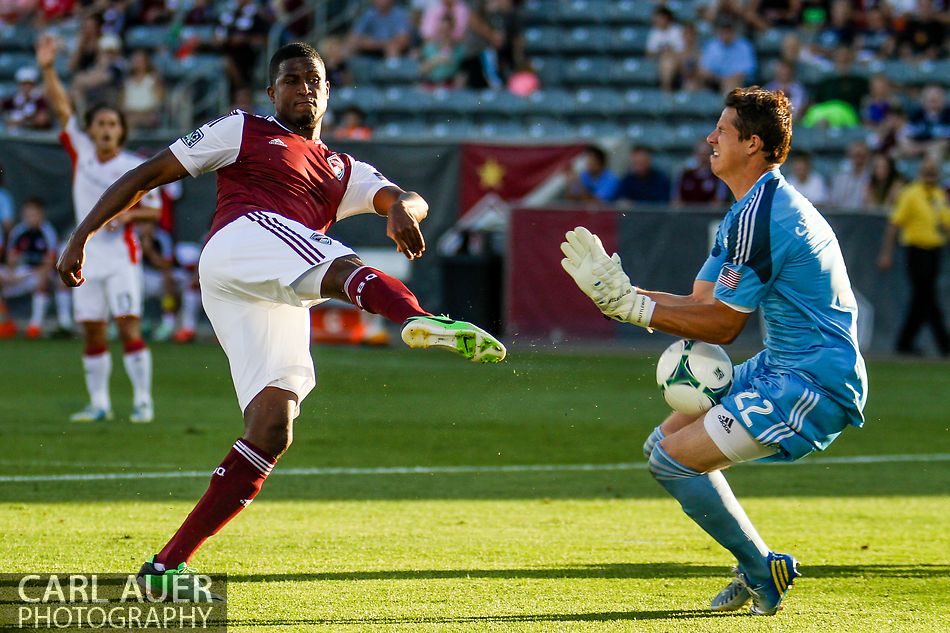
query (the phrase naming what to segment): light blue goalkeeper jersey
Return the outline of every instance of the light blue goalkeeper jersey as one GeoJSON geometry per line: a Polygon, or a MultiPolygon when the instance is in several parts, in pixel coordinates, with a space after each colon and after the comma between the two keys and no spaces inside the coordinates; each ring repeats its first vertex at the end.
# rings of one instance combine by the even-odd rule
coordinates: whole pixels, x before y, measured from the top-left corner
{"type": "Polygon", "coordinates": [[[744,196],[732,206],[719,226],[714,246],[696,279],[715,282],[715,298],[744,313],[761,309],[765,324],[764,350],[761,360],[765,371],[794,374],[848,411],[850,424],[861,427],[867,392],[866,368],[857,343],[857,306],[838,241],[829,224],[810,202],[785,180],[777,168],[764,174],[744,196]]]}

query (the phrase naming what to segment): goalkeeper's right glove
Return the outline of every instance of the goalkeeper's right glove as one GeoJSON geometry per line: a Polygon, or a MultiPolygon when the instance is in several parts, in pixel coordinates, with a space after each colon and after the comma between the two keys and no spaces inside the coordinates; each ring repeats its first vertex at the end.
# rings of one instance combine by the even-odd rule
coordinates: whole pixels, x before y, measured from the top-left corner
{"type": "Polygon", "coordinates": [[[619,255],[608,256],[599,238],[584,227],[578,227],[573,231],[568,231],[560,248],[565,256],[561,263],[566,272],[570,275],[581,290],[595,303],[605,316],[618,321],[631,323],[648,329],[655,304],[650,298],[637,292],[623,270],[619,255]]]}

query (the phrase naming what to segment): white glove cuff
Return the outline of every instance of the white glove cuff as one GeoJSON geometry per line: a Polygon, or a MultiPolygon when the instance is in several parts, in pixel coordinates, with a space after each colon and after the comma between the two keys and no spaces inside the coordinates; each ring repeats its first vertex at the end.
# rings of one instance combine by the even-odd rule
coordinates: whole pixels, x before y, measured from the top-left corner
{"type": "Polygon", "coordinates": [[[647,296],[637,293],[631,310],[626,320],[633,324],[649,329],[656,303],[647,296]]]}

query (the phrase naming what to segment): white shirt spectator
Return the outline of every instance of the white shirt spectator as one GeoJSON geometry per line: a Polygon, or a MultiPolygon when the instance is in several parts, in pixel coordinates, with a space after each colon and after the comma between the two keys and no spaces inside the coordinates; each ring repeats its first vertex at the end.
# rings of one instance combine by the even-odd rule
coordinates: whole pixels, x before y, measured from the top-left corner
{"type": "Polygon", "coordinates": [[[661,29],[654,27],[650,29],[647,38],[646,50],[649,55],[656,55],[666,49],[680,54],[685,49],[685,45],[682,26],[673,22],[666,29],[661,29]]]}
{"type": "Polygon", "coordinates": [[[807,198],[812,204],[817,206],[826,204],[828,201],[828,189],[825,181],[820,174],[812,171],[804,181],[800,181],[792,174],[786,177],[787,182],[793,186],[796,190],[807,198]]]}

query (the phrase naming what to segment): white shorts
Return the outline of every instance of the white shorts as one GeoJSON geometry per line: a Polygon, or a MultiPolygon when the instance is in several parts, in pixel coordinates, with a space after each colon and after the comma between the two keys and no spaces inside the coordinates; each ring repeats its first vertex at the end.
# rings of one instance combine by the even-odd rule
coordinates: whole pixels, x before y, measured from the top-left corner
{"type": "Polygon", "coordinates": [[[733,415],[723,405],[716,405],[706,413],[703,423],[707,433],[722,453],[734,463],[739,463],[755,460],[775,454],[779,450],[774,446],[767,446],[757,442],[742,423],[738,423],[733,415]]]}
{"type": "Polygon", "coordinates": [[[203,307],[228,358],[239,405],[243,412],[252,399],[266,387],[273,386],[292,392],[298,397],[298,407],[315,385],[315,374],[310,351],[310,307],[326,299],[302,300],[290,285],[314,267],[325,272],[335,259],[356,254],[350,248],[299,223],[273,213],[255,212],[229,223],[213,235],[203,249],[199,264],[203,307]]]}
{"type": "Polygon", "coordinates": [[[123,263],[112,268],[107,276],[86,278],[83,284],[73,289],[74,318],[78,322],[97,322],[107,321],[110,315],[114,318],[133,316],[139,318],[142,314],[143,295],[142,290],[142,268],[140,264],[123,263]]]}

